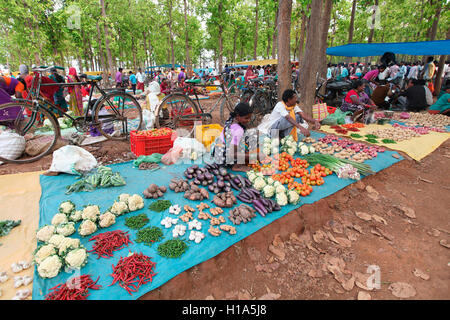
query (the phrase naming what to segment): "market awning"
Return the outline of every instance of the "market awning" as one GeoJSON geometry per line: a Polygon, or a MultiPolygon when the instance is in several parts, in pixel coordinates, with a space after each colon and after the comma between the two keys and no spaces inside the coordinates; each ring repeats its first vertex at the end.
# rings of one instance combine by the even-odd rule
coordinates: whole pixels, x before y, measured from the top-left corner
{"type": "Polygon", "coordinates": [[[355,43],[339,46],[327,48],[326,53],[328,55],[348,57],[357,57],[380,56],[387,52],[392,52],[396,54],[417,55],[450,55],[450,40],[438,40],[436,41],[408,42],[388,43],[355,43]]]}

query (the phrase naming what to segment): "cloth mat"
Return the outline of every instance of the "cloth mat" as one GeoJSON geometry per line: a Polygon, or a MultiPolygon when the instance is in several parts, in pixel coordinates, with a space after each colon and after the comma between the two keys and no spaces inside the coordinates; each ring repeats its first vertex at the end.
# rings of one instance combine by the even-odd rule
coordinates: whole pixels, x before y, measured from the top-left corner
{"type": "MultiPolygon", "coordinates": [[[[450,137],[450,133],[429,132],[431,133],[393,144],[375,143],[375,145],[383,146],[387,148],[404,152],[415,160],[419,161],[431,153],[435,150],[450,137]]],[[[362,128],[358,128],[361,132],[354,132],[348,131],[348,133],[344,135],[338,133],[328,125],[321,126],[321,130],[339,136],[345,136],[349,138],[367,143],[366,138],[361,139],[350,137],[350,134],[354,133],[362,135],[366,135],[373,131],[386,129],[394,127],[390,124],[381,125],[375,124],[369,124],[362,128]]],[[[377,140],[381,142],[381,139],[377,140]]]]}
{"type": "Polygon", "coordinates": [[[23,260],[31,262],[32,258],[32,253],[36,247],[36,237],[35,235],[38,224],[39,201],[41,194],[41,187],[39,181],[39,176],[43,171],[38,172],[33,172],[0,176],[0,220],[21,220],[21,224],[11,230],[9,234],[0,238],[0,272],[6,271],[9,277],[8,280],[0,285],[3,294],[0,298],[0,300],[10,300],[15,294],[17,290],[24,289],[32,289],[32,283],[27,286],[23,286],[19,288],[14,288],[14,276],[18,275],[23,276],[28,275],[33,276],[33,267],[15,274],[11,269],[11,264],[16,263],[23,260]]]}
{"type": "MultiPolygon", "coordinates": [[[[162,213],[151,212],[148,207],[154,200],[144,199],[145,205],[143,209],[118,217],[115,224],[110,227],[99,230],[91,236],[108,231],[117,230],[129,231],[130,239],[135,243],[116,252],[111,259],[99,258],[93,254],[89,256],[87,265],[81,269],[81,274],[90,274],[95,279],[100,276],[99,283],[103,287],[99,290],[91,290],[89,299],[106,300],[127,300],[136,299],[148,292],[157,288],[180,273],[217,255],[239,241],[245,238],[274,221],[282,217],[303,204],[315,202],[334,193],[356,181],[347,179],[339,179],[335,174],[324,178],[326,183],[321,186],[315,186],[311,195],[302,199],[302,203],[296,206],[290,205],[283,207],[281,211],[271,213],[263,218],[259,214],[249,223],[236,226],[237,234],[232,236],[223,231],[219,237],[213,237],[207,231],[210,223],[202,219],[202,231],[206,236],[199,245],[190,240],[188,249],[179,259],[166,259],[157,254],[157,245],[166,240],[172,239],[172,228],[166,229],[159,223],[163,218],[169,216],[177,218],[166,210],[162,213]],[[112,280],[112,264],[116,265],[120,258],[128,255],[130,250],[150,256],[156,264],[157,275],[153,278],[153,282],[142,285],[138,292],[131,296],[122,288],[116,284],[108,287],[112,280]],[[165,238],[160,242],[154,244],[150,247],[135,242],[137,231],[128,229],[124,224],[125,218],[145,212],[151,221],[145,227],[156,226],[162,228],[165,238]]],[[[96,204],[100,206],[100,211],[104,212],[109,208],[121,193],[139,194],[152,183],[159,185],[168,185],[170,180],[175,177],[182,178],[184,170],[193,164],[184,164],[168,166],[164,166],[159,170],[152,172],[135,168],[132,162],[110,165],[113,171],[118,171],[128,183],[124,186],[64,195],[65,187],[75,182],[75,177],[68,175],[52,176],[41,176],[42,195],[40,201],[40,211],[39,226],[50,224],[52,217],[57,211],[60,203],[67,200],[73,201],[78,209],[89,204],[96,204]]],[[[35,270],[33,292],[33,299],[40,300],[56,285],[64,282],[73,275],[80,275],[60,272],[57,277],[50,279],[41,279],[35,270]]],[[[402,160],[401,155],[398,160],[391,156],[397,152],[386,151],[375,158],[366,162],[371,165],[374,171],[379,171],[392,165],[402,160]]],[[[182,193],[175,193],[169,190],[163,198],[182,206],[187,204],[194,208],[201,201],[191,201],[184,198],[182,193]]],[[[90,251],[94,243],[87,238],[81,238],[82,244],[90,251]]],[[[226,220],[226,224],[232,225],[228,218],[228,208],[224,210],[223,216],[226,220]]],[[[320,133],[312,133],[313,138],[319,138],[325,135],[320,133]]],[[[184,238],[188,239],[190,231],[186,230],[184,238]]],[[[70,237],[81,237],[76,233],[70,237]]],[[[194,218],[199,214],[195,211],[194,218]]],[[[179,219],[179,223],[186,224],[179,219]]]]}

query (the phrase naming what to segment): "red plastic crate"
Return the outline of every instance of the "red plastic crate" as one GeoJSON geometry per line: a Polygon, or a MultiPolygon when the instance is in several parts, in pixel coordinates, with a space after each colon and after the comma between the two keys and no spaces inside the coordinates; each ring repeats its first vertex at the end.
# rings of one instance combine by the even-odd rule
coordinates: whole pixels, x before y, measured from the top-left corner
{"type": "Polygon", "coordinates": [[[327,110],[329,114],[333,114],[336,110],[336,108],[335,107],[327,106],[327,110]]]}
{"type": "Polygon", "coordinates": [[[170,134],[166,136],[156,137],[140,136],[136,134],[136,130],[130,131],[130,137],[131,151],[137,156],[146,155],[150,155],[156,153],[164,154],[168,151],[173,147],[173,143],[176,138],[176,132],[174,131],[170,134]]]}

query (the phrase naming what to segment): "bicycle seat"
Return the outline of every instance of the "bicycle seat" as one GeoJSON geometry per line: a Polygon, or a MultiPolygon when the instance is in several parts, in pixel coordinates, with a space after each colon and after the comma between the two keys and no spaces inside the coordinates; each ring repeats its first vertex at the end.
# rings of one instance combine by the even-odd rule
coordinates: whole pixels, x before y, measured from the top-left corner
{"type": "Polygon", "coordinates": [[[95,76],[83,74],[82,74],[78,77],[83,78],[89,80],[95,81],[99,81],[102,80],[102,76],[101,75],[95,76]]]}

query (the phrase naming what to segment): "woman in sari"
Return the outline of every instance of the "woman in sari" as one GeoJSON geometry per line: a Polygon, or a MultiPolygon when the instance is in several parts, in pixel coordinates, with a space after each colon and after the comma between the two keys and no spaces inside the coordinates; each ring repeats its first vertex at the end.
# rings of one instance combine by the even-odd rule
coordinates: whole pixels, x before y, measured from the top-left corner
{"type": "Polygon", "coordinates": [[[352,112],[351,121],[353,122],[357,121],[366,122],[370,116],[374,109],[377,109],[375,104],[364,91],[365,85],[361,80],[356,80],[353,86],[353,89],[349,91],[344,99],[342,104],[340,108],[342,112],[352,112]]]}
{"type": "MultiPolygon", "coordinates": [[[[68,90],[70,97],[69,103],[71,111],[73,112],[74,116],[82,116],[83,112],[83,108],[82,97],[83,96],[80,85],[74,85],[76,86],[72,86],[68,87],[68,90]]],[[[67,82],[69,83],[73,83],[80,82],[79,78],[78,78],[76,69],[72,67],[70,68],[69,69],[69,74],[67,77],[67,82]]]]}

